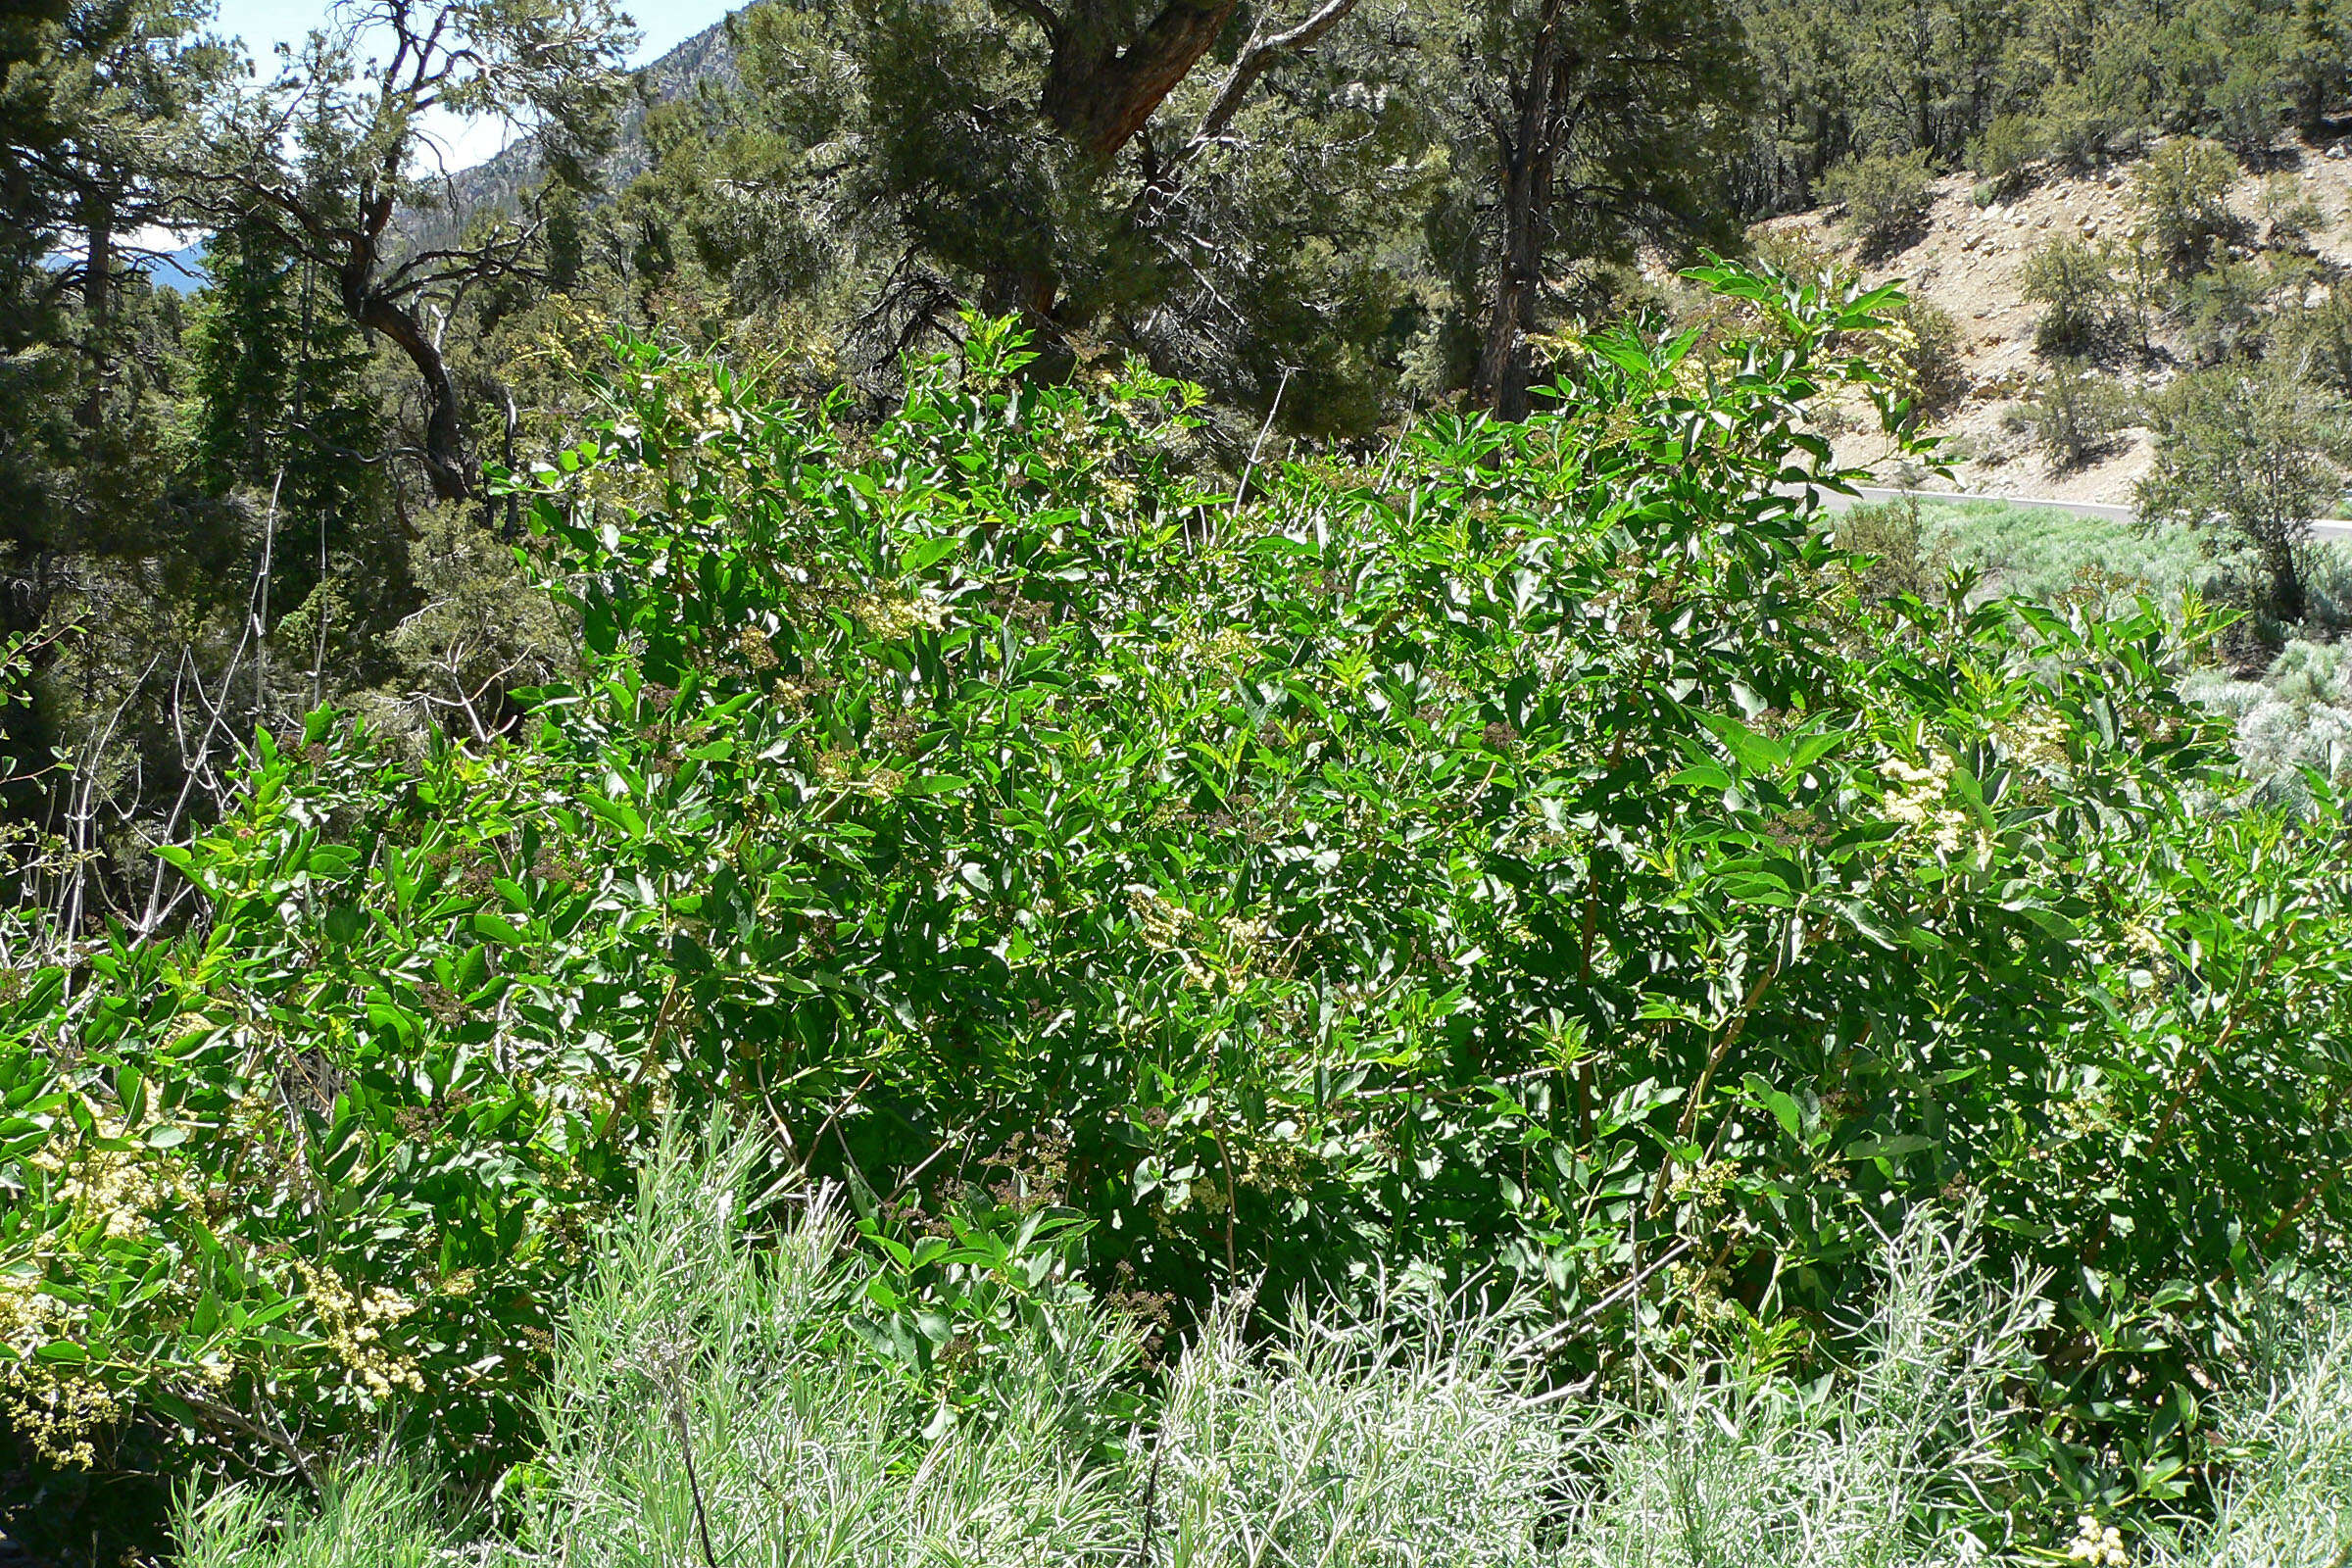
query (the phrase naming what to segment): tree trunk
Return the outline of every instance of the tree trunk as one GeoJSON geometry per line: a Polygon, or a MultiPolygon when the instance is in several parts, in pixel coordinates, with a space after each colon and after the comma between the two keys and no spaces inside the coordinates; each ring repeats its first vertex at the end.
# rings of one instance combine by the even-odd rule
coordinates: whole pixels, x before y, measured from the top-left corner
{"type": "Polygon", "coordinates": [[[109,192],[95,181],[84,190],[81,203],[86,238],[86,252],[82,293],[85,310],[91,326],[103,329],[111,315],[113,300],[112,283],[115,265],[114,205],[109,192]]]}
{"type": "Polygon", "coordinates": [[[2297,623],[2305,619],[2308,612],[2307,595],[2291,540],[2265,552],[2265,566],[2271,578],[2271,598],[2274,612],[2282,622],[2297,623]]]}
{"type": "Polygon", "coordinates": [[[85,239],[85,256],[81,290],[86,321],[86,348],[89,375],[85,394],[74,413],[76,424],[93,431],[102,424],[113,349],[108,340],[114,299],[112,286],[115,264],[115,210],[112,195],[98,177],[82,188],[79,206],[85,239]]]}
{"type": "Polygon", "coordinates": [[[1548,158],[1509,162],[1505,167],[1502,208],[1503,238],[1498,275],[1474,384],[1474,397],[1501,419],[1522,420],[1529,415],[1532,363],[1529,336],[1536,324],[1536,306],[1541,288],[1544,257],[1542,205],[1538,189],[1548,182],[1532,164],[1548,164],[1548,158]]]}
{"type": "MultiPolygon", "coordinates": [[[[1065,15],[1050,20],[1042,5],[1030,9],[1047,27],[1052,43],[1051,61],[1039,100],[1039,114],[1080,155],[1085,179],[1099,178],[1171,92],[1211,49],[1238,8],[1238,0],[1169,0],[1143,29],[1122,47],[1118,28],[1099,0],[1076,0],[1065,15]]],[[[1059,277],[1049,263],[990,279],[990,309],[1014,312],[1037,332],[1040,347],[1055,336],[1055,311],[1060,302],[1059,277]]]]}
{"type": "Polygon", "coordinates": [[[1131,43],[1122,48],[1091,0],[1081,0],[1054,30],[1052,58],[1040,104],[1046,120],[1100,166],[1105,166],[1143,127],[1156,108],[1215,43],[1238,6],[1238,0],[1170,0],[1131,43]]]}
{"type": "Polygon", "coordinates": [[[986,307],[991,314],[1015,316],[1042,341],[1054,332],[1055,308],[1059,302],[1059,278],[1050,266],[1018,269],[987,280],[986,307]]]}
{"type": "Polygon", "coordinates": [[[379,196],[368,206],[368,219],[339,270],[338,287],[347,313],[364,328],[387,338],[405,354],[421,380],[429,403],[422,459],[432,492],[442,501],[464,500],[472,493],[473,464],[465,439],[460,397],[444,358],[422,319],[410,308],[377,292],[374,286],[378,252],[377,238],[389,221],[392,206],[389,196],[379,196]]]}
{"type": "Polygon", "coordinates": [[[1528,339],[1535,326],[1545,254],[1545,233],[1558,149],[1554,132],[1560,0],[1545,0],[1528,71],[1515,92],[1516,123],[1494,127],[1501,156],[1501,237],[1498,274],[1472,389],[1474,398],[1500,418],[1515,420],[1527,417],[1532,368],[1528,339]]]}
{"type": "Polygon", "coordinates": [[[442,354],[421,320],[410,310],[365,291],[354,297],[348,273],[345,279],[345,302],[357,322],[394,343],[408,357],[422,382],[429,403],[422,459],[434,496],[443,501],[463,500],[471,493],[472,463],[465,441],[459,394],[442,354]]]}
{"type": "Polygon", "coordinates": [[[361,323],[388,338],[406,354],[424,384],[429,404],[422,460],[435,496],[442,501],[465,500],[472,491],[472,462],[465,440],[458,390],[442,355],[422,321],[410,311],[380,300],[369,300],[358,314],[361,323]]]}

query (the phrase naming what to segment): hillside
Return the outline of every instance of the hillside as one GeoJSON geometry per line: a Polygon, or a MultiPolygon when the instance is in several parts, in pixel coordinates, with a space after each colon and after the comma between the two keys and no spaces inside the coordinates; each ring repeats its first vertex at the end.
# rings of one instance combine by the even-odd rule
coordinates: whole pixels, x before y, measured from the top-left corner
{"type": "MultiPolygon", "coordinates": [[[[696,33],[635,74],[635,97],[626,111],[612,152],[598,165],[599,181],[609,190],[617,190],[650,167],[651,153],[642,128],[648,110],[690,92],[700,82],[726,85],[735,79],[736,58],[724,20],[696,33]]],[[[411,212],[401,225],[420,249],[454,241],[473,215],[486,209],[504,209],[541,177],[543,171],[535,139],[526,135],[481,164],[450,173],[439,205],[411,212]]]]}
{"type": "MultiPolygon", "coordinates": [[[[1956,173],[1937,180],[1928,217],[1899,247],[1863,261],[1838,209],[1823,209],[1761,223],[1757,233],[1820,247],[1857,266],[1868,281],[1906,279],[1913,297],[1949,317],[1966,391],[1943,410],[1932,426],[1960,461],[1956,476],[1961,488],[1984,493],[2125,504],[2151,462],[2152,442],[2145,427],[2127,424],[2105,456],[2075,467],[2051,462],[2026,426],[2032,398],[2059,362],[2034,344],[2041,308],[2028,297],[2025,273],[2030,258],[2055,240],[2071,236],[2123,257],[2139,222],[2131,163],[2084,174],[2051,172],[2016,198],[1979,205],[1970,176],[1956,173]]],[[[2341,146],[2293,143],[2278,148],[2272,170],[2240,174],[2228,199],[2245,228],[2229,256],[2264,268],[2272,288],[2248,307],[2259,319],[2323,306],[2352,267],[2352,160],[2341,146]],[[2323,220],[2291,241],[2275,243],[2274,214],[2305,202],[2315,205],[2323,220]]],[[[2161,275],[2148,278],[2147,347],[2095,356],[2091,368],[2133,394],[2159,387],[2197,359],[2190,329],[2161,275]]],[[[1870,462],[1879,452],[1866,432],[1839,435],[1841,459],[1870,462]]]]}

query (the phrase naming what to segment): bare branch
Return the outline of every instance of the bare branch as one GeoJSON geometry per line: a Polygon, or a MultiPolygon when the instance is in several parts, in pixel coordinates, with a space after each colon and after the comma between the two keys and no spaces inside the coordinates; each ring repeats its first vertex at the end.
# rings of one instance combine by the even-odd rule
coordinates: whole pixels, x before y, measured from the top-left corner
{"type": "Polygon", "coordinates": [[[1324,4],[1296,26],[1268,37],[1254,34],[1241,52],[1206,114],[1185,147],[1176,156],[1180,163],[1220,138],[1258,80],[1284,56],[1310,48],[1355,8],[1356,0],[1325,0],[1324,4]]]}
{"type": "Polygon", "coordinates": [[[269,1445],[286,1458],[315,1496],[324,1496],[316,1466],[282,1424],[257,1401],[258,1416],[250,1415],[220,1400],[191,1381],[180,1381],[169,1386],[169,1392],[190,1407],[269,1445]]]}

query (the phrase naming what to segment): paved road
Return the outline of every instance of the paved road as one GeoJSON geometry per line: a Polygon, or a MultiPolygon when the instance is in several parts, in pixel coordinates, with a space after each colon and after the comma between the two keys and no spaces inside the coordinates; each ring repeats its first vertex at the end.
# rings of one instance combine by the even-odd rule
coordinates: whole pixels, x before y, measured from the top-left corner
{"type": "MultiPolygon", "coordinates": [[[[2057,510],[2083,516],[2127,523],[2135,520],[2132,509],[2118,505],[2047,499],[1868,487],[1860,487],[1860,499],[1877,503],[1914,496],[1930,500],[1997,502],[2019,507],[2057,510]]],[[[2352,519],[2326,519],[2313,522],[2314,533],[2322,538],[2352,540],[2352,519]]],[[[1838,495],[1825,495],[1823,499],[1832,510],[1841,510],[1854,504],[1853,499],[1838,495]]]]}

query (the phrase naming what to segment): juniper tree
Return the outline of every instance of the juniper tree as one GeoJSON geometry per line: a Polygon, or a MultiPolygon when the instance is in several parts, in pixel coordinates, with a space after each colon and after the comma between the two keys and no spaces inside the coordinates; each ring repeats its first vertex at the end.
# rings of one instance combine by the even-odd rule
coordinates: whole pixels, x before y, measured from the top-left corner
{"type": "Polygon", "coordinates": [[[2271,612],[2287,623],[2303,620],[2308,607],[2304,567],[2314,518],[2325,514],[2343,496],[2347,453],[2352,451],[2344,406],[2334,395],[2299,380],[2281,366],[2235,364],[2184,374],[2151,402],[2150,418],[2158,438],[2153,468],[2137,487],[2139,509],[2146,519],[2213,529],[2250,556],[2266,580],[2271,612]]]}

